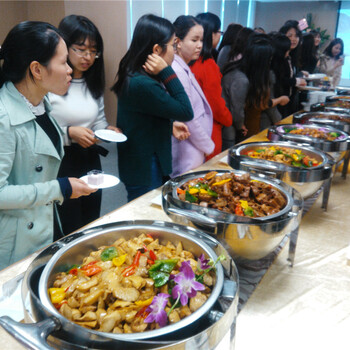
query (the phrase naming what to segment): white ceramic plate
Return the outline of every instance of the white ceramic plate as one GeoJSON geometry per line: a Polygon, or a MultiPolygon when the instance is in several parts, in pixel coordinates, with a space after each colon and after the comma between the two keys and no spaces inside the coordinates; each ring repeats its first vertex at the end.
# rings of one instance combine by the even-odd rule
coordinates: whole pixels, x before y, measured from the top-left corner
{"type": "Polygon", "coordinates": [[[112,130],[106,129],[95,130],[95,136],[99,139],[106,142],[125,142],[127,139],[126,135],[122,134],[123,133],[118,133],[112,130]]]}
{"type": "Polygon", "coordinates": [[[304,78],[307,80],[317,80],[322,79],[327,76],[325,75],[327,74],[318,73],[314,73],[316,74],[309,74],[309,76],[304,78]]]}
{"type": "Polygon", "coordinates": [[[116,186],[120,182],[119,178],[116,177],[112,175],[104,174],[103,175],[103,182],[99,185],[92,185],[88,183],[88,175],[82,176],[80,179],[84,181],[85,183],[89,185],[89,187],[94,188],[102,189],[116,186]]]}

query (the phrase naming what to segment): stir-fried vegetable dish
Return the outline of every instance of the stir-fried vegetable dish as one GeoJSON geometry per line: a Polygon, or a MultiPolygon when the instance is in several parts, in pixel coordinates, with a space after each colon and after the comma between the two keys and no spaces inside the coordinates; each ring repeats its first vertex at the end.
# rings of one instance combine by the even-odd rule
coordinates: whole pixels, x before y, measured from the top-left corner
{"type": "Polygon", "coordinates": [[[184,250],[181,241],[176,246],[169,241],[164,245],[150,235],[142,234],[128,241],[121,237],[110,246],[103,246],[83,259],[81,265],[74,265],[56,276],[52,287],[48,291],[51,301],[63,316],[79,325],[87,328],[104,332],[123,333],[141,332],[154,329],[175,323],[190,315],[204,304],[210,295],[216,281],[215,265],[221,258],[214,262],[204,258],[203,254],[197,259],[191,252],[184,250]]]}
{"type": "Polygon", "coordinates": [[[308,136],[314,138],[318,138],[327,141],[334,141],[338,139],[338,138],[343,135],[339,132],[333,131],[330,132],[323,128],[314,128],[298,126],[294,126],[296,127],[282,127],[283,131],[283,132],[291,134],[308,136]]]}
{"type": "Polygon", "coordinates": [[[350,107],[350,101],[340,100],[337,101],[329,103],[331,104],[327,103],[327,106],[337,107],[349,109],[350,107]]]}
{"type": "Polygon", "coordinates": [[[350,114],[348,117],[336,114],[325,115],[319,114],[321,115],[314,115],[310,118],[311,122],[313,119],[326,119],[331,120],[340,121],[348,123],[350,123],[350,114]]]}
{"type": "Polygon", "coordinates": [[[182,186],[177,189],[178,196],[180,200],[185,201],[205,207],[221,210],[225,212],[241,216],[254,217],[261,217],[271,215],[277,213],[286,206],[286,198],[278,189],[266,183],[250,179],[249,173],[241,176],[237,176],[233,173],[225,173],[221,175],[214,171],[207,173],[204,177],[189,180],[182,186]]]}
{"type": "Polygon", "coordinates": [[[305,154],[299,149],[295,149],[286,147],[274,146],[268,147],[260,147],[253,150],[249,150],[245,155],[254,158],[266,160],[273,161],[296,167],[303,168],[309,168],[317,166],[321,164],[318,160],[305,154]]]}

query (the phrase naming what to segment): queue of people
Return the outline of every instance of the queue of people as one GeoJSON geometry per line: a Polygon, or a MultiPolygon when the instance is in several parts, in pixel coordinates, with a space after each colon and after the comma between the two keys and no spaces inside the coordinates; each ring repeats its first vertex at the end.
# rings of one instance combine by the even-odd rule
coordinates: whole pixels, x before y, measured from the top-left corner
{"type": "Polygon", "coordinates": [[[163,184],[166,180],[196,168],[215,155],[298,110],[298,87],[306,85],[305,76],[318,71],[332,76],[334,85],[339,83],[343,62],[344,45],[341,39],[333,39],[321,56],[319,52],[319,33],[301,34],[297,21],[289,20],[276,32],[266,34],[262,28],[250,29],[234,23],[230,24],[217,51],[222,34],[220,18],[212,13],[203,13],[196,16],[179,16],[172,24],[169,20],[150,14],[142,16],[136,25],[130,47],[120,62],[115,82],[111,89],[118,98],[117,126],[109,125],[104,112],[104,99],[105,79],[102,37],[96,25],[85,16],[69,15],[61,21],[58,29],[48,23],[29,21],[18,24],[9,32],[0,49],[0,241],[0,269],[22,258],[99,217],[102,192],[92,188],[79,178],[92,169],[101,169],[100,155],[105,156],[107,151],[99,145],[94,133],[97,129],[107,129],[127,135],[127,141],[118,145],[119,174],[126,187],[129,201],[163,184]]]}

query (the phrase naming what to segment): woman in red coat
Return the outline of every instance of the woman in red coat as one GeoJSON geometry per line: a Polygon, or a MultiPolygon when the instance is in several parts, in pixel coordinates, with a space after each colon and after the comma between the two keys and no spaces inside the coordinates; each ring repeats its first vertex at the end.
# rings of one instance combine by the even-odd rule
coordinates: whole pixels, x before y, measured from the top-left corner
{"type": "Polygon", "coordinates": [[[213,124],[212,139],[216,145],[213,153],[207,157],[207,160],[218,154],[222,151],[222,136],[221,131],[223,126],[232,126],[232,116],[222,97],[221,79],[222,77],[220,70],[213,57],[213,54],[221,36],[220,28],[221,24],[219,17],[211,13],[203,13],[196,16],[204,28],[203,46],[200,58],[191,65],[191,69],[203,91],[211,107],[214,119],[213,124]]]}

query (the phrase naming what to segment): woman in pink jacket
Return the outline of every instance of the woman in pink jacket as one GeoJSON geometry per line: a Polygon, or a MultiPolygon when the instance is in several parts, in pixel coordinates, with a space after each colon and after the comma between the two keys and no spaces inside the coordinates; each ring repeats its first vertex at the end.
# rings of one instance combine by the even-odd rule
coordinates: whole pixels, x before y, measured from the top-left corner
{"type": "Polygon", "coordinates": [[[205,157],[209,155],[213,152],[215,145],[211,138],[213,123],[213,116],[208,102],[202,90],[188,65],[192,61],[198,59],[202,49],[203,32],[203,28],[193,16],[179,16],[174,23],[176,39],[176,53],[172,66],[183,86],[190,100],[194,114],[194,118],[190,122],[186,122],[190,135],[186,140],[180,140],[172,137],[172,158],[173,171],[171,176],[174,177],[199,166],[204,163],[205,157]]]}

